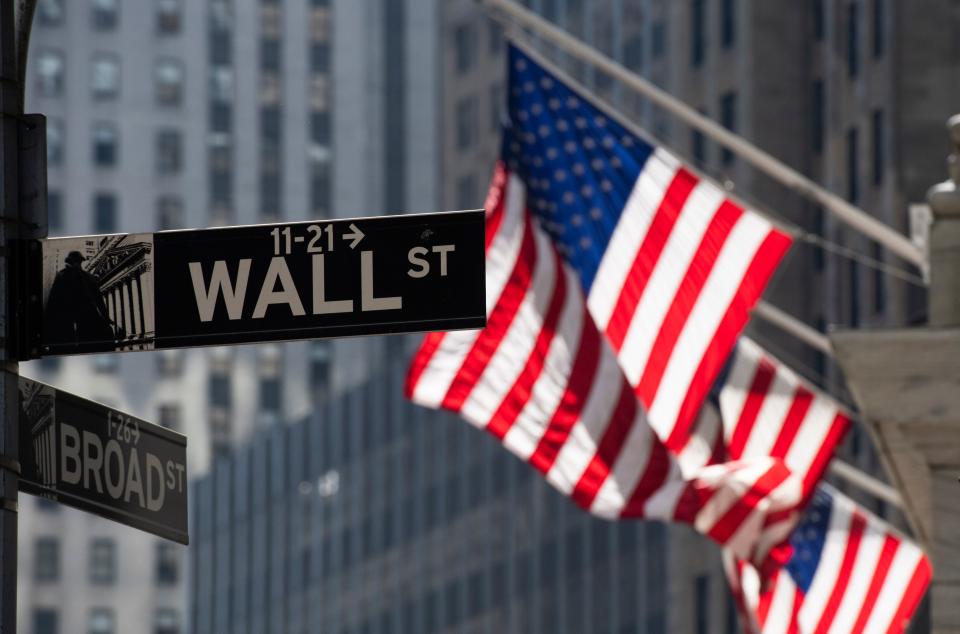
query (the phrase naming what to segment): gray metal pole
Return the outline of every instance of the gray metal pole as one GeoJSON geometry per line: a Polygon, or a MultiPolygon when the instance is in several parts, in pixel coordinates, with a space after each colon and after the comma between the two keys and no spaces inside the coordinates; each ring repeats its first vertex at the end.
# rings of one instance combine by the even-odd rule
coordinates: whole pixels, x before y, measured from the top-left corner
{"type": "Polygon", "coordinates": [[[643,95],[652,102],[670,112],[679,119],[730,150],[759,170],[785,186],[816,202],[842,222],[884,246],[908,262],[922,268],[925,262],[925,254],[905,236],[810,179],[736,134],[731,132],[660,88],[614,61],[512,0],[480,0],[484,6],[501,11],[518,24],[533,31],[539,36],[557,46],[570,55],[602,71],[643,95]]]}
{"type": "Polygon", "coordinates": [[[33,13],[34,0],[0,1],[0,336],[0,363],[3,371],[0,377],[0,413],[3,417],[0,427],[0,634],[15,634],[17,618],[17,529],[19,396],[18,391],[18,362],[13,353],[18,325],[18,316],[13,308],[16,274],[12,248],[19,235],[20,209],[20,147],[19,128],[22,122],[24,93],[22,80],[30,25],[33,13]]]}

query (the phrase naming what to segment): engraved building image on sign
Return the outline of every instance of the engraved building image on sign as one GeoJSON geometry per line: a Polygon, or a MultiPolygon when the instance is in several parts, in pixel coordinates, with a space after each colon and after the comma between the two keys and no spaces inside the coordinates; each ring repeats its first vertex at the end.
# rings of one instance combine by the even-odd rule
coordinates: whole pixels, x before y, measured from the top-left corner
{"type": "Polygon", "coordinates": [[[21,452],[21,458],[25,459],[32,454],[36,464],[26,465],[27,469],[33,468],[39,476],[42,485],[53,488],[56,484],[57,476],[56,470],[58,462],[55,420],[55,391],[52,387],[22,378],[19,383],[20,413],[21,420],[25,422],[21,434],[29,431],[29,435],[21,439],[21,443],[26,442],[32,444],[33,452],[21,452]]]}
{"type": "Polygon", "coordinates": [[[119,350],[148,350],[153,348],[155,335],[153,281],[154,269],[154,247],[152,234],[121,234],[48,240],[43,242],[43,339],[45,352],[97,352],[119,350]]]}

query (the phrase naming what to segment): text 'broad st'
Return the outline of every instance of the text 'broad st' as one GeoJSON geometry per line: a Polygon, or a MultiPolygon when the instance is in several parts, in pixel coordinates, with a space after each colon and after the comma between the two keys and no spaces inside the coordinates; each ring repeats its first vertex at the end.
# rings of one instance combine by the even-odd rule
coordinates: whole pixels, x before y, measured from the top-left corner
{"type": "Polygon", "coordinates": [[[187,489],[186,438],[165,428],[146,422],[95,402],[86,400],[44,384],[21,377],[19,381],[21,490],[61,502],[182,543],[187,544],[187,489]]]}

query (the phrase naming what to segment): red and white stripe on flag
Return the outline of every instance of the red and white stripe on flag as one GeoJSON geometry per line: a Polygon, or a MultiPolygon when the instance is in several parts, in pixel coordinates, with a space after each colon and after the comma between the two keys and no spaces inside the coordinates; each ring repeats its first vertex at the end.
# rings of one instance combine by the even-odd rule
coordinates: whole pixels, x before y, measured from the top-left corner
{"type": "Polygon", "coordinates": [[[590,313],[612,346],[629,381],[648,410],[649,422],[672,451],[680,453],[689,439],[700,408],[777,265],[791,244],[791,238],[758,214],[737,205],[713,182],[697,177],[664,148],[657,148],[645,162],[604,254],[588,298],[590,313]]]}
{"type": "Polygon", "coordinates": [[[824,483],[808,513],[820,513],[802,522],[794,539],[798,546],[793,561],[778,571],[763,587],[755,568],[724,552],[724,567],[746,631],[761,634],[805,634],[819,632],[870,633],[903,632],[922,598],[933,574],[930,563],[920,548],[888,524],[824,483]],[[818,508],[818,499],[827,506],[818,508]]]}
{"type": "Polygon", "coordinates": [[[805,497],[811,493],[821,478],[838,444],[851,424],[850,414],[834,399],[817,390],[789,368],[748,338],[742,337],[738,342],[732,357],[729,371],[718,395],[725,442],[729,456],[734,459],[769,456],[781,459],[803,481],[805,497]]]}
{"type": "Polygon", "coordinates": [[[428,334],[410,366],[406,388],[408,396],[421,405],[451,410],[497,437],[510,451],[539,470],[551,484],[586,509],[600,516],[672,519],[685,521],[748,559],[770,516],[794,508],[799,501],[800,487],[780,460],[765,458],[707,467],[693,475],[681,473],[677,462],[647,423],[645,411],[623,372],[614,351],[589,314],[578,279],[526,211],[526,194],[522,181],[499,164],[487,202],[487,325],[483,330],[428,334]]]}

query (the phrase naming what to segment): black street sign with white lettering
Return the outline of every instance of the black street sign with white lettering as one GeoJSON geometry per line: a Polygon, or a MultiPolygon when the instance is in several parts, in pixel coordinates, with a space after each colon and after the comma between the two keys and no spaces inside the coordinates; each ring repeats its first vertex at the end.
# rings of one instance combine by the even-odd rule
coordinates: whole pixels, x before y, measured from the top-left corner
{"type": "Polygon", "coordinates": [[[37,324],[36,334],[28,344],[30,357],[91,352],[151,349],[484,327],[485,321],[484,252],[484,215],[482,210],[164,232],[47,239],[32,248],[27,270],[42,271],[42,278],[28,281],[34,291],[27,322],[37,324]]]}
{"type": "Polygon", "coordinates": [[[56,389],[48,385],[19,377],[20,407],[19,424],[21,473],[19,481],[19,490],[67,504],[183,544],[188,544],[188,523],[186,453],[186,438],[163,427],[146,422],[103,405],[56,389]]]}

